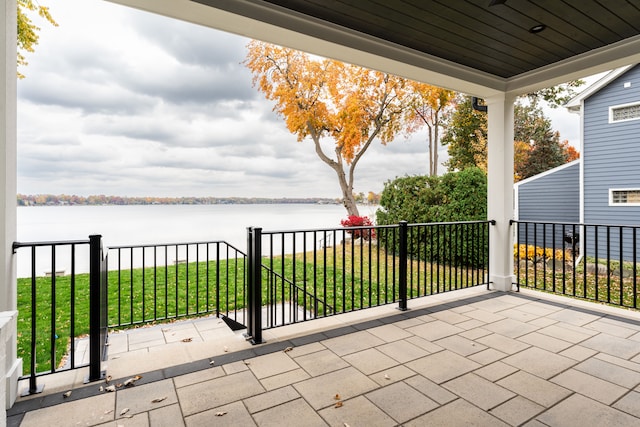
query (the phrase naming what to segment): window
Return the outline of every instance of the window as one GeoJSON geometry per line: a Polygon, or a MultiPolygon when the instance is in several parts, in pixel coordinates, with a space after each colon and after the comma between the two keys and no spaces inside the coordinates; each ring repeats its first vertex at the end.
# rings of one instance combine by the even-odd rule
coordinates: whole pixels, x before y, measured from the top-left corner
{"type": "Polygon", "coordinates": [[[613,190],[613,188],[610,192],[610,202],[609,204],[613,206],[622,205],[640,206],[640,189],[625,189],[613,190]]]}
{"type": "Polygon", "coordinates": [[[640,103],[633,104],[628,104],[610,107],[609,112],[609,122],[612,123],[640,119],[640,103]]]}

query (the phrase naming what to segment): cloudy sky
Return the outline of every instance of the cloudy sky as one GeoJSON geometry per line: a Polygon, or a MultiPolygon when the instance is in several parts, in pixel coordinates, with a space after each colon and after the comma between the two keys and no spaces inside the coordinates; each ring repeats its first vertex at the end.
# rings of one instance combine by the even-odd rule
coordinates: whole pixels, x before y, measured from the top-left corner
{"type": "MultiPolygon", "coordinates": [[[[54,0],[45,3],[60,26],[56,28],[42,22],[41,39],[35,54],[28,54],[29,66],[21,70],[28,77],[18,82],[18,192],[25,194],[101,194],[126,196],[303,197],[341,197],[334,171],[317,158],[310,140],[299,143],[286,129],[283,121],[271,111],[272,105],[251,85],[251,75],[243,65],[248,39],[127,8],[100,0],[54,0]]],[[[428,161],[424,132],[407,139],[403,137],[384,147],[376,143],[362,159],[356,172],[356,192],[381,191],[385,181],[399,176],[425,173],[428,161]]],[[[549,112],[555,128],[572,143],[578,144],[578,117],[558,108],[549,112]]]]}

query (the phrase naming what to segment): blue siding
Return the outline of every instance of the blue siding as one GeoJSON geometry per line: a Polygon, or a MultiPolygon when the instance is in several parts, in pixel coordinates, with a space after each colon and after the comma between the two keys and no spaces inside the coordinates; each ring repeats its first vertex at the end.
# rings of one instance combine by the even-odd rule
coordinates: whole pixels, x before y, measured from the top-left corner
{"type": "MultiPolygon", "coordinates": [[[[609,190],[615,188],[640,188],[640,120],[633,120],[617,123],[609,123],[609,107],[623,104],[640,102],[640,66],[635,66],[584,101],[584,141],[582,154],[584,171],[584,223],[600,224],[640,225],[640,206],[609,206],[609,190]],[[626,82],[632,83],[629,88],[623,87],[626,82]]],[[[613,236],[610,251],[612,258],[619,258],[619,241],[617,236],[613,236]]],[[[595,255],[594,245],[589,243],[594,241],[595,236],[587,234],[587,255],[595,255]]],[[[623,252],[630,253],[633,249],[632,240],[624,238],[623,252]]],[[[607,255],[599,245],[597,255],[603,257],[607,255]]]]}
{"type": "MultiPolygon", "coordinates": [[[[580,167],[579,162],[575,162],[568,166],[561,167],[529,180],[524,181],[518,185],[518,204],[519,220],[524,221],[547,222],[562,222],[575,223],[579,222],[579,177],[580,167]]],[[[518,243],[524,243],[527,239],[530,244],[538,246],[562,248],[565,233],[571,231],[570,226],[563,230],[561,226],[555,227],[547,226],[547,227],[528,225],[528,231],[525,224],[520,224],[518,231],[518,243]]]]}

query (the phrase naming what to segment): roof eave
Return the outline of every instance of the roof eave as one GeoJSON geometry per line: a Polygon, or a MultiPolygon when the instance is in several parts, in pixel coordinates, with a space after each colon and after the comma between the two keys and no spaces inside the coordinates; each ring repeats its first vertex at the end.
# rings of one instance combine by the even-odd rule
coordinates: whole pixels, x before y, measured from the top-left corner
{"type": "Polygon", "coordinates": [[[625,73],[636,64],[630,64],[611,71],[570,100],[564,106],[571,112],[577,109],[579,109],[583,101],[599,91],[609,84],[609,83],[625,73]]]}

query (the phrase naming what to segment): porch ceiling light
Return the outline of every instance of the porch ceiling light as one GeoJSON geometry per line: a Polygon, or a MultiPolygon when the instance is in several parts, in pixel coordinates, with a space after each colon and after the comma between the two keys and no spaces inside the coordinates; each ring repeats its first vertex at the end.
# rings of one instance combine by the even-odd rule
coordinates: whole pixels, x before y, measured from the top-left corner
{"type": "Polygon", "coordinates": [[[539,33],[546,29],[546,25],[542,24],[538,24],[533,26],[529,29],[529,31],[530,33],[535,34],[539,33]]]}

